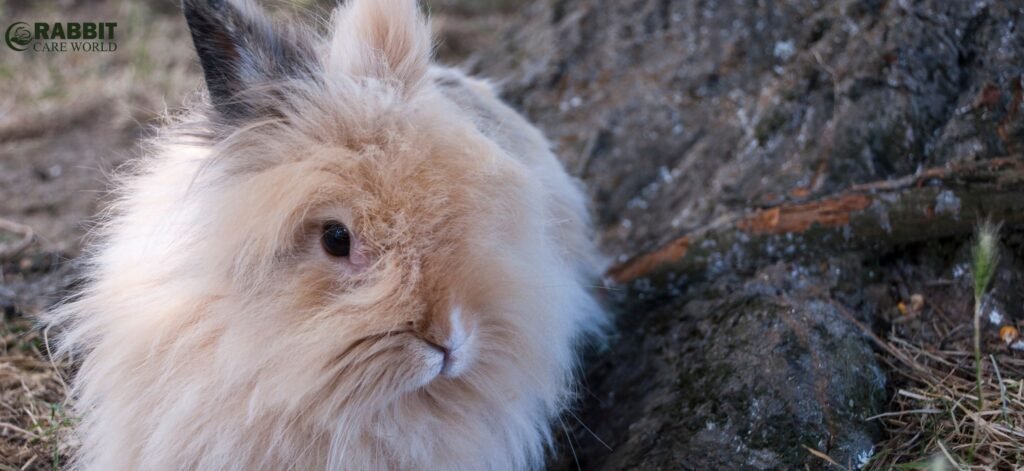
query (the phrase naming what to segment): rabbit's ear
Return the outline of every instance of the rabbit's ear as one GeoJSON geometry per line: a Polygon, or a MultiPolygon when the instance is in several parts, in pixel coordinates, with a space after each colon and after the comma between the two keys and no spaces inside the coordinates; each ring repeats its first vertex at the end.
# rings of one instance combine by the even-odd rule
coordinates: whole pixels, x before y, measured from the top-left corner
{"type": "Polygon", "coordinates": [[[417,0],[351,0],[336,13],[327,65],[329,73],[371,77],[397,83],[408,91],[414,89],[424,78],[430,62],[432,51],[430,28],[427,19],[421,14],[417,0]]]}
{"type": "Polygon", "coordinates": [[[258,97],[265,86],[289,77],[309,76],[315,60],[310,47],[294,35],[287,35],[276,29],[263,11],[246,0],[183,0],[183,9],[204,74],[210,97],[215,109],[231,122],[258,116],[268,111],[258,97]]]}

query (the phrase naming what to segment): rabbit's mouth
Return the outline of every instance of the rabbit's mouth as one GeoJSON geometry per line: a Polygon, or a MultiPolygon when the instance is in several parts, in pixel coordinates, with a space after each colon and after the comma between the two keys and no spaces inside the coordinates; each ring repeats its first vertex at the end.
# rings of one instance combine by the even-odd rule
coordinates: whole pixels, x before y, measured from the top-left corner
{"type": "Polygon", "coordinates": [[[442,375],[451,370],[451,365],[452,361],[451,356],[451,351],[446,347],[432,342],[425,339],[423,341],[432,349],[436,352],[432,355],[436,357],[436,353],[440,353],[442,355],[440,368],[437,374],[442,375]]]}
{"type": "Polygon", "coordinates": [[[468,329],[463,319],[461,307],[456,307],[450,311],[446,331],[435,340],[429,335],[420,336],[421,340],[442,356],[441,366],[438,375],[450,378],[455,378],[465,373],[469,367],[475,354],[475,329],[468,329]]]}
{"type": "Polygon", "coordinates": [[[472,335],[466,335],[458,329],[453,329],[458,331],[439,342],[412,330],[402,330],[366,336],[351,342],[344,351],[332,358],[326,367],[334,379],[331,383],[331,389],[341,392],[353,387],[359,388],[371,384],[379,386],[378,393],[393,392],[401,394],[423,388],[436,381],[456,379],[465,374],[472,365],[475,347],[472,335]],[[381,375],[380,370],[389,372],[381,375]]]}
{"type": "Polygon", "coordinates": [[[395,392],[402,394],[425,388],[436,382],[454,379],[465,373],[469,365],[469,359],[465,346],[450,343],[440,344],[425,338],[413,332],[409,331],[396,336],[393,334],[386,339],[382,339],[381,343],[398,343],[388,347],[386,351],[394,353],[383,366],[389,372],[388,376],[394,377],[398,382],[395,392]]]}
{"type": "Polygon", "coordinates": [[[453,379],[460,377],[469,369],[472,358],[472,343],[465,338],[440,344],[421,338],[417,339],[424,347],[425,351],[423,355],[425,365],[430,377],[424,385],[438,379],[446,378],[453,379]]]}
{"type": "Polygon", "coordinates": [[[447,342],[446,345],[440,345],[427,340],[423,340],[431,348],[442,355],[441,366],[438,375],[450,378],[456,378],[465,373],[469,366],[471,357],[469,350],[470,345],[466,337],[460,340],[447,342]]]}

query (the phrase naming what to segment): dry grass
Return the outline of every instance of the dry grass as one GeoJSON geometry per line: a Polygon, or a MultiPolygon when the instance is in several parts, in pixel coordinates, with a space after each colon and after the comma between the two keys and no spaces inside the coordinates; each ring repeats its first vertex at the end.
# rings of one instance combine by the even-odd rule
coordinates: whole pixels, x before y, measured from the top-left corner
{"type": "MultiPolygon", "coordinates": [[[[943,332],[942,339],[954,339],[945,346],[943,340],[929,348],[901,338],[894,329],[886,340],[873,337],[884,353],[883,359],[899,383],[888,412],[874,418],[882,421],[889,437],[872,461],[872,469],[913,468],[938,469],[1023,469],[1024,463],[1024,360],[1012,356],[1010,345],[1016,346],[1017,326],[1004,325],[996,337],[989,336],[981,321],[989,288],[998,268],[1000,256],[999,226],[984,222],[978,228],[971,252],[971,273],[973,306],[970,341],[953,336],[965,322],[941,315],[941,310],[933,309],[939,321],[933,320],[933,330],[943,332]],[[1003,338],[1007,329],[1014,334],[1003,338]]],[[[919,297],[916,312],[923,308],[923,297],[919,297]]]]}
{"type": "MultiPolygon", "coordinates": [[[[875,344],[895,389],[887,412],[867,419],[880,421],[887,438],[875,446],[876,452],[864,468],[868,470],[1024,470],[1024,359],[1015,356],[1001,340],[986,335],[984,343],[987,352],[982,361],[980,401],[968,316],[951,316],[934,307],[929,314],[919,314],[939,336],[921,335],[916,342],[902,338],[895,326],[885,338],[878,336],[847,312],[847,318],[859,326],[875,344]],[[935,345],[921,345],[925,338],[932,338],[935,345]]],[[[821,459],[843,469],[826,456],[821,455],[821,459]]]]}
{"type": "Polygon", "coordinates": [[[5,92],[0,98],[0,128],[33,123],[59,131],[64,120],[78,108],[92,108],[97,102],[104,102],[107,106],[103,113],[93,113],[89,118],[113,121],[117,124],[129,124],[120,121],[150,118],[162,110],[167,103],[176,104],[186,92],[195,87],[196,67],[183,25],[177,18],[152,9],[161,2],[145,2],[125,0],[112,0],[104,2],[35,2],[29,6],[10,2],[0,5],[4,18],[15,17],[29,21],[116,21],[117,51],[106,53],[36,53],[29,51],[18,53],[4,49],[0,62],[0,86],[5,92]]]}
{"type": "Polygon", "coordinates": [[[70,431],[74,419],[66,413],[67,407],[65,403],[66,390],[62,375],[69,365],[63,364],[52,364],[46,360],[44,342],[39,332],[32,330],[26,320],[0,324],[0,402],[0,470],[29,469],[59,469],[74,441],[70,431]]]}
{"type": "Polygon", "coordinates": [[[870,469],[925,469],[933,457],[938,456],[952,469],[1021,469],[1024,465],[1024,376],[1024,360],[1005,354],[991,354],[984,357],[981,396],[986,407],[978,410],[978,391],[975,380],[973,352],[968,349],[946,350],[926,349],[896,337],[881,342],[890,371],[904,381],[893,397],[889,412],[876,418],[882,421],[889,437],[873,460],[870,469]]]}

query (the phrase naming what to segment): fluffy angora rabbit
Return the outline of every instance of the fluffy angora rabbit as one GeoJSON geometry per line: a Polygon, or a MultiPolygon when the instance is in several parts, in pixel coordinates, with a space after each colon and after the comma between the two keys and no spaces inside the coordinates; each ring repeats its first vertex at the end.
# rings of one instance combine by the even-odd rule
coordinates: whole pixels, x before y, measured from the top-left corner
{"type": "Polygon", "coordinates": [[[118,184],[119,196],[101,227],[85,268],[88,283],[48,319],[60,331],[59,349],[82,359],[74,384],[81,446],[73,467],[91,470],[316,470],[320,469],[505,470],[540,468],[553,437],[552,424],[572,397],[577,343],[598,331],[605,319],[589,288],[602,263],[589,237],[584,198],[537,130],[499,100],[488,84],[432,63],[430,29],[415,0],[350,0],[335,13],[328,34],[275,25],[254,4],[228,0],[186,0],[183,7],[209,90],[202,103],[164,129],[118,184]]]}

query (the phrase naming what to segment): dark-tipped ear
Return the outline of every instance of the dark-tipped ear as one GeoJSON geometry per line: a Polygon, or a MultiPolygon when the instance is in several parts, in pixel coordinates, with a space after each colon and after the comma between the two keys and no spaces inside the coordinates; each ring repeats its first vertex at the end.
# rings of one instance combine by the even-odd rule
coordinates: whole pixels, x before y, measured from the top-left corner
{"type": "Polygon", "coordinates": [[[286,78],[310,75],[315,59],[310,47],[297,36],[276,30],[271,22],[258,7],[244,0],[182,0],[183,9],[204,74],[210,98],[216,110],[229,120],[234,121],[259,116],[268,112],[264,100],[258,99],[259,93],[246,93],[254,88],[286,78]]]}

